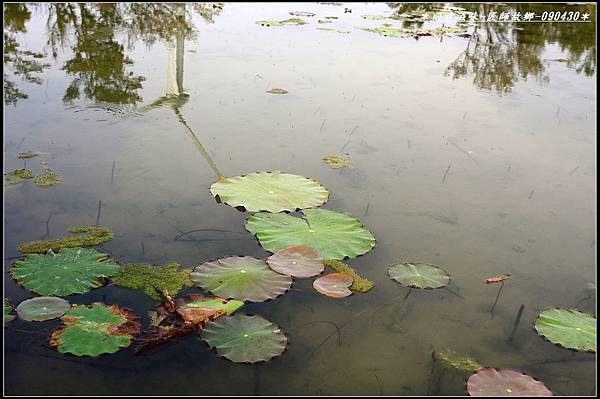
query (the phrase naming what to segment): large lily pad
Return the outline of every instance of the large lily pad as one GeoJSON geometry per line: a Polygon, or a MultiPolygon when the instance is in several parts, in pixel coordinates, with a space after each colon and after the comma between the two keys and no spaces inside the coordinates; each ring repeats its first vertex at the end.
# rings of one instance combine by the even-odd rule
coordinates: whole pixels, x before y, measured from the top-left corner
{"type": "Polygon", "coordinates": [[[450,277],[444,270],[434,265],[423,263],[401,263],[391,266],[388,270],[388,274],[394,281],[412,288],[419,288],[430,289],[443,287],[448,284],[450,277]]]}
{"type": "Polygon", "coordinates": [[[574,309],[560,308],[548,308],[539,314],[534,326],[539,335],[544,337],[553,343],[573,350],[591,352],[596,352],[596,319],[591,315],[574,309]]]}
{"type": "Polygon", "coordinates": [[[4,298],[4,304],[3,302],[4,312],[4,316],[3,320],[5,325],[9,322],[15,319],[14,310],[10,302],[7,298],[4,298]]]}
{"type": "Polygon", "coordinates": [[[16,309],[17,313],[21,319],[28,321],[43,321],[52,319],[63,316],[70,308],[71,306],[68,301],[57,297],[36,297],[24,301],[19,304],[16,309]]]}
{"type": "Polygon", "coordinates": [[[324,268],[323,260],[315,249],[304,246],[293,246],[278,251],[267,259],[266,261],[270,268],[278,273],[287,275],[298,278],[302,278],[315,276],[323,272],[324,268]]]}
{"type": "Polygon", "coordinates": [[[41,295],[54,296],[63,296],[84,293],[104,284],[105,278],[113,275],[119,270],[119,265],[107,258],[109,256],[94,249],[76,247],[74,248],[65,248],[56,254],[50,250],[46,255],[34,254],[28,254],[23,261],[15,261],[14,265],[10,270],[12,277],[20,284],[31,291],[41,295]]]}
{"type": "Polygon", "coordinates": [[[304,218],[294,217],[284,213],[274,214],[263,212],[258,213],[248,218],[245,229],[256,235],[262,247],[271,252],[275,252],[281,249],[297,245],[304,245],[316,249],[324,259],[334,259],[341,260],[346,257],[353,258],[369,251],[375,246],[376,241],[372,234],[356,219],[344,213],[321,209],[308,209],[303,211],[304,218]]]}
{"type": "Polygon", "coordinates": [[[473,396],[553,396],[552,392],[541,382],[527,375],[508,369],[497,370],[493,368],[486,368],[474,374],[468,379],[467,386],[468,393],[473,396]]]}
{"type": "Polygon", "coordinates": [[[215,348],[218,354],[234,362],[241,362],[252,363],[269,360],[274,357],[279,355],[286,349],[287,339],[278,326],[259,316],[251,316],[238,314],[231,317],[222,317],[215,321],[208,323],[201,333],[201,337],[211,348],[215,348]]]}
{"type": "Polygon", "coordinates": [[[326,202],[329,194],[325,188],[316,181],[297,175],[283,173],[279,171],[267,172],[264,171],[243,176],[237,176],[229,178],[221,178],[211,186],[210,190],[217,201],[226,203],[234,207],[241,207],[251,212],[266,211],[270,212],[293,211],[306,208],[316,207],[326,202]]]}
{"type": "Polygon", "coordinates": [[[353,293],[347,288],[352,285],[353,281],[352,276],[344,273],[333,273],[317,278],[313,283],[313,287],[320,293],[327,296],[335,298],[342,298],[350,295],[353,293]]]}
{"type": "Polygon", "coordinates": [[[122,309],[115,305],[107,305],[99,303],[95,303],[91,305],[74,305],[61,319],[65,324],[53,332],[50,339],[50,344],[57,347],[59,352],[73,354],[77,356],[98,356],[105,353],[113,353],[131,344],[135,336],[139,335],[141,326],[140,318],[127,309],[122,309]]]}
{"type": "Polygon", "coordinates": [[[116,274],[112,277],[112,281],[115,285],[137,289],[143,289],[151,298],[162,301],[163,293],[174,296],[183,288],[193,286],[193,282],[189,279],[190,269],[179,270],[179,264],[172,262],[161,267],[157,267],[149,264],[128,264],[122,265],[116,274]]]}
{"type": "Polygon", "coordinates": [[[246,256],[244,257],[228,257],[205,263],[196,267],[190,275],[191,280],[198,286],[219,296],[245,301],[260,302],[274,298],[286,292],[290,287],[292,283],[291,277],[272,271],[265,261],[246,256]]]}

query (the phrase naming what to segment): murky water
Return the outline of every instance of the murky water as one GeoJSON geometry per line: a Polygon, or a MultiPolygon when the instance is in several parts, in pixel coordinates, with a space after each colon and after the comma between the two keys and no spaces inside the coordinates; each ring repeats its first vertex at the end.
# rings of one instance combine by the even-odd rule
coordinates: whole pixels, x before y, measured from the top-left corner
{"type": "MultiPolygon", "coordinates": [[[[375,250],[347,262],[376,284],[370,292],[336,300],[315,293],[311,279],[296,280],[293,290],[272,301],[246,305],[241,312],[262,315],[285,330],[290,344],[281,357],[259,365],[236,364],[217,356],[194,334],[134,357],[132,348],[96,358],[61,355],[47,345],[47,336],[60,322],[30,323],[16,319],[5,330],[5,393],[12,395],[242,395],[385,395],[466,394],[464,381],[447,377],[432,382],[432,351],[448,348],[472,357],[485,366],[516,369],[543,381],[555,394],[588,395],[595,393],[595,354],[574,353],[539,338],[531,323],[545,306],[573,306],[585,297],[586,283],[595,282],[596,242],[595,5],[561,7],[592,12],[592,23],[479,24],[468,28],[479,36],[384,37],[362,29],[389,23],[401,28],[402,20],[363,20],[360,15],[394,15],[399,5],[353,3],[349,4],[278,4],[185,5],[183,18],[177,5],[4,5],[5,172],[26,166],[38,173],[41,158],[16,159],[17,152],[35,150],[50,153],[43,159],[63,178],[59,186],[43,189],[30,182],[5,187],[5,296],[15,305],[34,295],[16,284],[7,272],[21,242],[62,237],[69,227],[97,223],[109,227],[116,237],[100,247],[122,262],[146,262],[159,265],[175,260],[187,268],[227,255],[269,256],[243,226],[249,214],[215,203],[208,190],[219,172],[226,176],[276,169],[317,179],[332,193],[325,208],[347,212],[359,218],[378,240],[375,250]],[[387,267],[406,260],[437,264],[451,273],[450,289],[416,291],[402,304],[407,289],[387,278],[387,267]],[[312,11],[306,25],[263,27],[254,21],[288,19],[290,11],[312,11]],[[498,286],[483,284],[486,277],[511,272],[492,318],[490,311],[498,286]],[[332,170],[320,158],[348,153],[353,168],[332,170]],[[507,341],[521,303],[526,309],[513,341],[507,341]],[[275,86],[290,91],[283,96],[264,93],[275,86]],[[188,234],[188,240],[174,239],[183,232],[199,229],[216,229],[188,234]],[[331,321],[341,329],[339,341],[331,324],[311,321],[331,321]],[[337,16],[330,25],[316,22],[326,16],[337,16]]],[[[73,304],[101,301],[131,308],[148,323],[147,313],[155,303],[142,292],[111,286],[68,297],[73,304]]],[[[522,4],[520,12],[554,10],[555,6],[522,4]]],[[[595,314],[595,299],[582,302],[578,309],[595,314]]],[[[477,12],[499,7],[470,5],[477,12]]]]}

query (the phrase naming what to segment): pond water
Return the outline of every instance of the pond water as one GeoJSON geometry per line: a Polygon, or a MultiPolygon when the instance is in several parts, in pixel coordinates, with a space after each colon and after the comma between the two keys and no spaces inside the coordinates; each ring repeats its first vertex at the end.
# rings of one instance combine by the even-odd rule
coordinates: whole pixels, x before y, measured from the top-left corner
{"type": "MultiPolygon", "coordinates": [[[[98,247],[122,263],[164,264],[173,260],[188,268],[228,255],[269,256],[244,226],[249,214],[215,202],[208,189],[219,175],[234,176],[264,170],[279,170],[319,180],[331,194],[324,208],[357,216],[378,240],[374,250],[346,262],[376,285],[372,290],[338,300],[321,295],[312,289],[312,279],[296,279],[292,290],[271,301],[247,304],[237,312],[261,315],[281,327],[290,342],[283,355],[263,364],[237,364],[216,355],[195,333],[134,356],[135,345],[114,354],[91,358],[60,354],[46,342],[60,320],[33,323],[15,319],[4,330],[5,394],[21,395],[466,395],[465,379],[435,373],[431,352],[448,348],[485,366],[518,370],[544,382],[556,395],[595,395],[595,353],[574,352],[545,341],[532,327],[539,312],[549,306],[574,307],[596,315],[595,297],[581,302],[587,283],[595,283],[596,243],[596,68],[595,5],[562,6],[520,3],[516,9],[474,4],[464,6],[475,12],[575,10],[592,14],[592,23],[479,23],[467,25],[469,35],[385,37],[364,27],[441,27],[441,21],[417,23],[401,19],[365,20],[362,15],[390,16],[427,9],[430,5],[390,3],[162,4],[4,4],[4,138],[5,172],[25,167],[38,174],[42,160],[63,179],[57,186],[42,189],[29,181],[5,187],[4,294],[15,305],[36,295],[16,283],[8,272],[22,242],[63,237],[69,227],[96,224],[109,227],[115,238],[98,247]],[[416,290],[403,302],[408,289],[386,276],[389,265],[408,261],[434,263],[452,276],[448,289],[416,290]],[[305,25],[259,26],[256,21],[285,21],[291,11],[315,12],[305,25]],[[490,311],[499,286],[483,282],[490,276],[511,273],[492,315],[490,311]],[[332,170],[321,158],[330,155],[348,156],[352,167],[332,170]],[[16,159],[16,154],[28,150],[45,152],[40,158],[16,159]],[[525,309],[512,341],[508,339],[521,303],[525,309]],[[265,93],[271,88],[284,88],[287,95],[265,93]],[[331,23],[318,23],[326,16],[337,16],[331,23]]],[[[148,313],[157,303],[142,292],[111,285],[66,298],[72,303],[103,302],[128,307],[143,318],[143,329],[148,328],[148,313]]],[[[201,292],[195,287],[180,294],[201,292]]]]}

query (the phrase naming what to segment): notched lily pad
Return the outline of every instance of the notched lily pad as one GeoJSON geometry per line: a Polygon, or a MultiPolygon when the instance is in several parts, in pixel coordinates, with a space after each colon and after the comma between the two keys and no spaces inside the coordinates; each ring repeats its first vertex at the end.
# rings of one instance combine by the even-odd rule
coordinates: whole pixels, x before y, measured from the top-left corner
{"type": "Polygon", "coordinates": [[[390,278],[399,283],[412,288],[418,288],[429,289],[440,288],[448,284],[450,279],[449,275],[442,269],[433,265],[425,263],[407,263],[395,264],[388,269],[388,274],[390,278]]]}
{"type": "Polygon", "coordinates": [[[323,260],[319,254],[315,249],[305,246],[292,246],[294,247],[285,248],[268,257],[266,261],[270,268],[276,272],[298,278],[302,278],[315,276],[323,272],[324,268],[323,260]]]}
{"type": "Polygon", "coordinates": [[[302,245],[316,249],[324,259],[334,259],[341,260],[346,257],[353,258],[369,251],[375,246],[376,241],[372,234],[356,219],[344,213],[322,209],[305,209],[303,218],[294,217],[284,213],[277,214],[261,212],[249,217],[245,228],[257,237],[262,247],[270,252],[274,252],[291,246],[302,245]]]}
{"type": "Polygon", "coordinates": [[[242,257],[235,256],[223,258],[197,266],[190,275],[191,280],[198,286],[219,296],[245,301],[260,302],[271,299],[283,294],[291,287],[292,281],[291,277],[277,273],[270,269],[265,261],[246,256],[242,257]]]}
{"type": "Polygon", "coordinates": [[[573,309],[561,308],[548,308],[539,314],[534,326],[538,334],[555,344],[578,351],[596,352],[596,319],[590,314],[573,309]]]}
{"type": "Polygon", "coordinates": [[[35,177],[34,182],[37,186],[42,187],[49,187],[57,185],[61,181],[61,177],[57,174],[51,169],[50,169],[44,161],[42,164],[42,174],[35,177]]]}
{"type": "Polygon", "coordinates": [[[287,338],[278,326],[259,316],[251,316],[238,314],[231,317],[222,317],[215,321],[208,323],[201,333],[201,338],[212,348],[216,350],[217,354],[237,363],[254,363],[264,361],[268,361],[274,357],[279,356],[285,349],[287,345],[287,338]]]}
{"type": "Polygon", "coordinates": [[[143,263],[137,264],[124,264],[112,278],[112,282],[116,285],[129,288],[138,289],[143,289],[151,297],[156,300],[162,300],[164,292],[174,297],[182,288],[191,287],[194,285],[189,276],[192,269],[179,270],[180,264],[173,262],[160,267],[157,267],[152,265],[143,263]]]}
{"type": "Polygon", "coordinates": [[[353,282],[350,288],[351,291],[364,293],[373,288],[374,284],[370,280],[366,279],[361,276],[352,268],[348,265],[342,262],[335,260],[332,259],[324,261],[324,265],[329,268],[339,273],[344,273],[349,275],[353,278],[353,282]]]}
{"type": "Polygon", "coordinates": [[[93,249],[75,247],[77,248],[65,248],[56,254],[50,250],[46,255],[29,254],[22,260],[15,261],[13,266],[10,270],[11,276],[20,284],[31,291],[41,295],[54,296],[63,296],[88,292],[92,289],[104,285],[106,278],[115,274],[119,270],[119,265],[108,259],[108,255],[93,249]]]}
{"type": "Polygon", "coordinates": [[[343,158],[338,156],[332,155],[331,156],[327,156],[323,158],[322,158],[330,167],[334,169],[338,169],[345,168],[351,166],[350,161],[348,156],[347,156],[343,158]]]}
{"type": "Polygon", "coordinates": [[[8,185],[13,185],[22,183],[24,179],[29,179],[33,178],[33,174],[31,170],[25,169],[18,169],[5,174],[5,183],[8,185]]]}
{"type": "Polygon", "coordinates": [[[221,178],[211,186],[210,191],[218,202],[223,202],[233,207],[242,207],[246,210],[252,212],[264,211],[273,212],[289,211],[320,206],[328,200],[329,193],[319,182],[297,175],[282,173],[278,170],[271,172],[261,172],[227,178],[221,178]]]}
{"type": "Polygon", "coordinates": [[[122,348],[128,347],[132,342],[135,336],[139,335],[141,326],[141,319],[128,309],[123,309],[116,305],[108,305],[100,303],[96,303],[89,305],[75,305],[60,319],[65,323],[51,334],[50,345],[57,347],[58,351],[62,353],[70,353],[77,356],[90,356],[94,357],[107,353],[113,353],[122,348]]]}
{"type": "Polygon", "coordinates": [[[100,226],[83,226],[81,227],[71,227],[68,232],[75,233],[85,233],[84,235],[63,237],[52,241],[34,241],[22,244],[19,246],[19,250],[24,253],[43,253],[49,250],[53,250],[56,251],[62,248],[69,248],[83,246],[99,245],[112,239],[113,235],[108,228],[100,226]]]}
{"type": "Polygon", "coordinates": [[[36,297],[24,301],[19,304],[16,309],[17,313],[21,319],[28,321],[44,321],[53,319],[64,315],[69,310],[71,306],[68,301],[57,297],[36,297]]]}
{"type": "Polygon", "coordinates": [[[280,88],[273,88],[273,89],[266,91],[266,93],[277,94],[284,94],[288,93],[288,91],[284,89],[280,88]]]}
{"type": "Polygon", "coordinates": [[[520,373],[516,371],[505,369],[497,370],[493,368],[486,368],[472,375],[467,382],[467,389],[470,396],[488,396],[492,397],[497,396],[553,396],[552,392],[541,382],[525,374],[520,373]]]}
{"type": "Polygon", "coordinates": [[[15,319],[14,310],[10,302],[7,298],[4,298],[4,306],[3,304],[4,310],[4,324],[5,326],[11,321],[15,319]]]}
{"type": "Polygon", "coordinates": [[[327,296],[335,298],[342,298],[350,295],[353,293],[347,288],[352,285],[353,281],[352,277],[350,275],[343,273],[333,273],[317,278],[313,283],[313,287],[320,293],[327,296]]]}

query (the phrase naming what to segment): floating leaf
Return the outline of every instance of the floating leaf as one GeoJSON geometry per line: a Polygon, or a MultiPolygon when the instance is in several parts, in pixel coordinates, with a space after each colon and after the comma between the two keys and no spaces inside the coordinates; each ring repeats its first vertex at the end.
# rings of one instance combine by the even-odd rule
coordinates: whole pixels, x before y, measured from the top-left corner
{"type": "Polygon", "coordinates": [[[34,183],[40,187],[49,187],[57,185],[61,180],[60,176],[50,169],[45,162],[42,162],[42,174],[34,178],[34,183]]]}
{"type": "Polygon", "coordinates": [[[336,16],[325,16],[326,19],[338,19],[338,17],[336,16]]]}
{"type": "Polygon", "coordinates": [[[574,309],[560,308],[548,308],[539,314],[534,326],[538,334],[555,344],[571,349],[579,351],[596,352],[596,319],[591,315],[574,309]]]}
{"type": "Polygon", "coordinates": [[[334,28],[322,27],[317,27],[314,29],[318,30],[327,31],[332,31],[336,30],[334,28]]]}
{"type": "Polygon", "coordinates": [[[298,278],[302,278],[315,276],[323,272],[324,268],[323,260],[315,249],[304,246],[294,246],[287,248],[281,249],[274,254],[267,258],[266,262],[272,270],[278,273],[298,278]]]}
{"type": "Polygon", "coordinates": [[[497,370],[493,368],[487,368],[474,374],[468,379],[467,388],[469,395],[474,396],[553,396],[552,392],[541,382],[527,375],[508,369],[497,370]]]}
{"type": "Polygon", "coordinates": [[[342,262],[330,259],[324,261],[324,265],[330,268],[339,273],[344,273],[349,275],[353,278],[353,282],[350,288],[351,291],[364,293],[371,289],[375,285],[370,281],[362,277],[352,268],[348,265],[342,262]]]}
{"type": "Polygon", "coordinates": [[[17,313],[21,319],[28,321],[43,321],[53,319],[62,316],[69,310],[71,306],[68,301],[57,297],[36,297],[24,301],[19,304],[16,309],[17,313]]]}
{"type": "Polygon", "coordinates": [[[214,320],[223,315],[230,315],[236,310],[243,305],[243,302],[235,300],[228,301],[222,298],[216,297],[205,297],[201,295],[191,294],[187,296],[173,301],[170,296],[165,295],[165,301],[156,308],[156,311],[149,313],[151,317],[151,325],[147,335],[142,341],[142,343],[136,350],[136,354],[142,351],[173,340],[174,339],[186,335],[195,330],[202,329],[210,320],[214,320]]]}
{"type": "Polygon", "coordinates": [[[43,253],[51,249],[56,251],[62,248],[68,248],[84,246],[99,245],[112,239],[113,235],[108,228],[100,226],[85,226],[81,227],[71,227],[68,232],[75,233],[87,233],[83,235],[63,237],[52,241],[34,241],[22,244],[19,246],[19,250],[24,253],[43,253]]]}
{"type": "Polygon", "coordinates": [[[27,169],[18,169],[13,171],[6,174],[5,176],[5,180],[6,184],[11,185],[19,184],[25,179],[29,179],[33,178],[33,172],[27,169]]]}
{"type": "Polygon", "coordinates": [[[304,245],[316,249],[324,259],[336,259],[341,260],[346,257],[353,258],[369,251],[375,246],[376,240],[368,230],[364,228],[360,221],[344,213],[321,209],[305,209],[303,218],[294,217],[284,213],[275,214],[263,212],[258,213],[248,218],[246,225],[247,230],[256,235],[262,247],[271,252],[275,252],[281,249],[297,245],[304,245]]]}
{"type": "Polygon", "coordinates": [[[243,176],[237,176],[229,178],[221,178],[211,186],[210,191],[218,202],[223,202],[233,207],[241,207],[251,212],[266,211],[270,212],[293,211],[306,208],[316,207],[328,201],[328,191],[316,181],[297,175],[283,173],[279,171],[267,172],[263,171],[243,176]]]}
{"type": "Polygon", "coordinates": [[[91,305],[74,305],[61,319],[65,324],[53,332],[50,339],[50,344],[57,347],[59,352],[73,354],[77,356],[98,356],[105,353],[113,353],[124,347],[128,347],[132,342],[134,337],[138,335],[141,327],[140,318],[128,309],[122,309],[115,305],[107,305],[100,303],[95,303],[91,305]]]}
{"type": "Polygon", "coordinates": [[[338,169],[348,167],[350,166],[350,162],[348,157],[344,158],[337,156],[331,155],[333,156],[327,156],[323,158],[322,158],[330,167],[334,169],[338,169]]]}
{"type": "Polygon", "coordinates": [[[262,26],[279,26],[283,25],[283,23],[278,21],[256,21],[255,23],[262,26]]]}
{"type": "Polygon", "coordinates": [[[280,22],[285,25],[303,25],[307,23],[303,20],[299,18],[291,18],[280,22]]]}
{"type": "Polygon", "coordinates": [[[315,13],[309,12],[297,11],[294,11],[289,13],[289,14],[294,16],[311,17],[316,15],[315,13]]]}
{"type": "Polygon", "coordinates": [[[246,256],[242,257],[236,257],[223,258],[197,266],[190,275],[193,282],[200,287],[222,297],[231,298],[245,301],[260,302],[274,298],[286,292],[292,284],[292,279],[288,276],[277,273],[271,270],[265,261],[246,256]]]}
{"type": "Polygon", "coordinates": [[[12,306],[10,302],[7,298],[4,298],[4,325],[6,326],[7,323],[15,319],[14,311],[12,306]]]}
{"type": "Polygon", "coordinates": [[[382,20],[386,18],[385,16],[377,15],[362,15],[362,18],[366,20],[382,20]]]}
{"type": "Polygon", "coordinates": [[[331,22],[333,21],[328,20],[318,20],[318,23],[323,24],[333,23],[331,22]]]}
{"type": "Polygon", "coordinates": [[[412,288],[419,288],[430,289],[443,287],[448,284],[450,277],[443,269],[433,265],[424,263],[401,263],[391,266],[388,270],[388,276],[397,282],[412,288]]]}
{"type": "Polygon", "coordinates": [[[263,361],[267,361],[283,352],[287,345],[287,339],[278,326],[259,316],[251,316],[239,314],[231,317],[223,317],[213,322],[208,323],[201,333],[201,338],[212,348],[216,349],[218,355],[222,356],[234,362],[240,362],[253,363],[263,361]]]}
{"type": "Polygon", "coordinates": [[[485,280],[486,284],[495,283],[501,282],[510,278],[511,276],[511,274],[507,274],[503,275],[499,275],[489,278],[485,280]]]}
{"type": "Polygon", "coordinates": [[[11,275],[20,284],[31,291],[41,295],[63,296],[85,292],[102,285],[105,278],[114,275],[120,267],[113,261],[108,259],[107,255],[96,250],[77,247],[75,248],[64,248],[58,254],[50,251],[45,255],[29,254],[21,261],[15,261],[14,265],[10,270],[11,275]]]}
{"type": "Polygon", "coordinates": [[[318,278],[314,281],[313,286],[320,293],[333,298],[338,298],[347,297],[353,293],[347,288],[353,284],[353,280],[350,275],[343,273],[333,273],[318,278]]]}
{"type": "Polygon", "coordinates": [[[158,300],[162,299],[162,291],[174,296],[185,287],[190,287],[194,285],[189,276],[191,269],[179,270],[180,264],[172,262],[160,267],[155,266],[143,263],[137,264],[128,264],[122,265],[118,271],[112,278],[112,282],[116,285],[136,289],[142,289],[152,298],[158,300]]]}
{"type": "Polygon", "coordinates": [[[389,37],[396,37],[405,36],[406,32],[402,29],[389,27],[380,27],[376,28],[364,29],[364,30],[373,32],[377,33],[382,36],[389,37]]]}
{"type": "Polygon", "coordinates": [[[19,153],[16,156],[16,157],[21,159],[28,158],[32,158],[43,154],[42,152],[34,151],[27,151],[29,152],[19,153]]]}
{"type": "Polygon", "coordinates": [[[288,91],[284,89],[280,88],[274,88],[265,92],[275,94],[284,94],[288,93],[288,91]]]}

